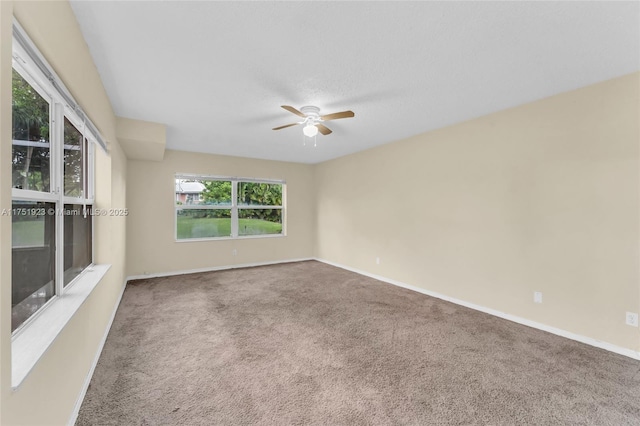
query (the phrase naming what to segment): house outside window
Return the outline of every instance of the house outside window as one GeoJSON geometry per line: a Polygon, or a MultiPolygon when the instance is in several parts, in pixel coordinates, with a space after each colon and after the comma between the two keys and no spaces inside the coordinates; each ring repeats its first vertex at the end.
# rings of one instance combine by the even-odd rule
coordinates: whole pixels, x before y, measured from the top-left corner
{"type": "Polygon", "coordinates": [[[182,179],[176,179],[175,187],[176,199],[176,203],[184,205],[190,205],[199,204],[203,199],[202,193],[205,189],[205,185],[203,183],[195,181],[190,181],[182,179]]]}

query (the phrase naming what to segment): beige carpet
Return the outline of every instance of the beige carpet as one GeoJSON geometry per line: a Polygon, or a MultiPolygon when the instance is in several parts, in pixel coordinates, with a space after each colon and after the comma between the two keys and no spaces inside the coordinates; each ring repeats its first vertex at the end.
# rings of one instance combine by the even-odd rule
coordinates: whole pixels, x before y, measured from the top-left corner
{"type": "Polygon", "coordinates": [[[143,280],[128,285],[78,418],[78,425],[349,424],[536,424],[640,425],[640,362],[316,262],[306,262],[143,280]]]}

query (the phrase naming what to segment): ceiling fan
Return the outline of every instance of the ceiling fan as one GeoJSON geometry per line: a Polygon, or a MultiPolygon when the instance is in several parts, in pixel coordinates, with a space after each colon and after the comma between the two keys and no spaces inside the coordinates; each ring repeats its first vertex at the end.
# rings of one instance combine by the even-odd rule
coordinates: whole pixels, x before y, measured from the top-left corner
{"type": "Polygon", "coordinates": [[[328,135],[333,132],[329,128],[322,124],[325,121],[346,118],[350,118],[355,116],[354,112],[349,110],[331,114],[321,115],[319,114],[320,108],[313,106],[305,106],[300,108],[300,110],[290,106],[282,105],[282,108],[302,118],[302,121],[273,128],[273,130],[278,130],[297,125],[304,125],[303,132],[305,136],[311,137],[315,136],[319,132],[323,135],[328,135]]]}

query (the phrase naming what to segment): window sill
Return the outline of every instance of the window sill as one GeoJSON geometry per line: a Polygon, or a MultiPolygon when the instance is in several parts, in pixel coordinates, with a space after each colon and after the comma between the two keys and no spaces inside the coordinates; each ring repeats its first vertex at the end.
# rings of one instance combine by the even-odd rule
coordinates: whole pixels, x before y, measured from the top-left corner
{"type": "Polygon", "coordinates": [[[12,355],[12,373],[11,380],[13,390],[17,389],[32,370],[42,356],[48,349],[69,321],[109,270],[110,265],[93,265],[82,274],[67,290],[64,295],[53,300],[22,330],[13,338],[11,347],[12,355]]]}

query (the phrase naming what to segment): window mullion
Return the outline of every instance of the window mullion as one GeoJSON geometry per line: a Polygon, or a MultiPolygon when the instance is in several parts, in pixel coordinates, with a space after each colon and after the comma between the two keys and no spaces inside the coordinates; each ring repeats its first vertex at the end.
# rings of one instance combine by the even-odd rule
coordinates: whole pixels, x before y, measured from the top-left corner
{"type": "Polygon", "coordinates": [[[88,168],[87,177],[88,181],[87,188],[87,192],[86,198],[91,202],[88,204],[92,204],[95,197],[95,161],[94,157],[95,155],[95,147],[93,142],[87,143],[88,157],[88,168]]]}
{"type": "Polygon", "coordinates": [[[55,290],[56,295],[61,295],[63,290],[64,276],[64,217],[62,213],[64,208],[64,145],[64,110],[63,105],[55,102],[52,127],[54,130],[51,136],[52,158],[52,181],[55,183],[53,187],[56,195],[55,230],[55,290]]]}
{"type": "MultiPolygon", "coordinates": [[[[12,199],[26,200],[35,201],[56,202],[58,199],[58,195],[55,191],[55,182],[51,181],[51,176],[53,176],[53,171],[50,174],[51,192],[42,192],[12,188],[12,199]]],[[[50,162],[50,168],[53,166],[50,162]]]]}
{"type": "Polygon", "coordinates": [[[231,183],[232,195],[231,193],[232,198],[231,221],[231,230],[232,238],[238,238],[238,228],[239,230],[238,217],[237,188],[238,180],[232,180],[231,183]]]}
{"type": "Polygon", "coordinates": [[[176,210],[230,210],[230,206],[228,205],[177,205],[175,206],[176,210]]]}
{"type": "Polygon", "coordinates": [[[83,120],[82,135],[81,148],[82,170],[82,190],[83,204],[83,208],[86,209],[86,200],[88,197],[88,186],[87,175],[88,177],[87,168],[87,154],[86,149],[87,149],[86,128],[86,120],[83,120]]]}

